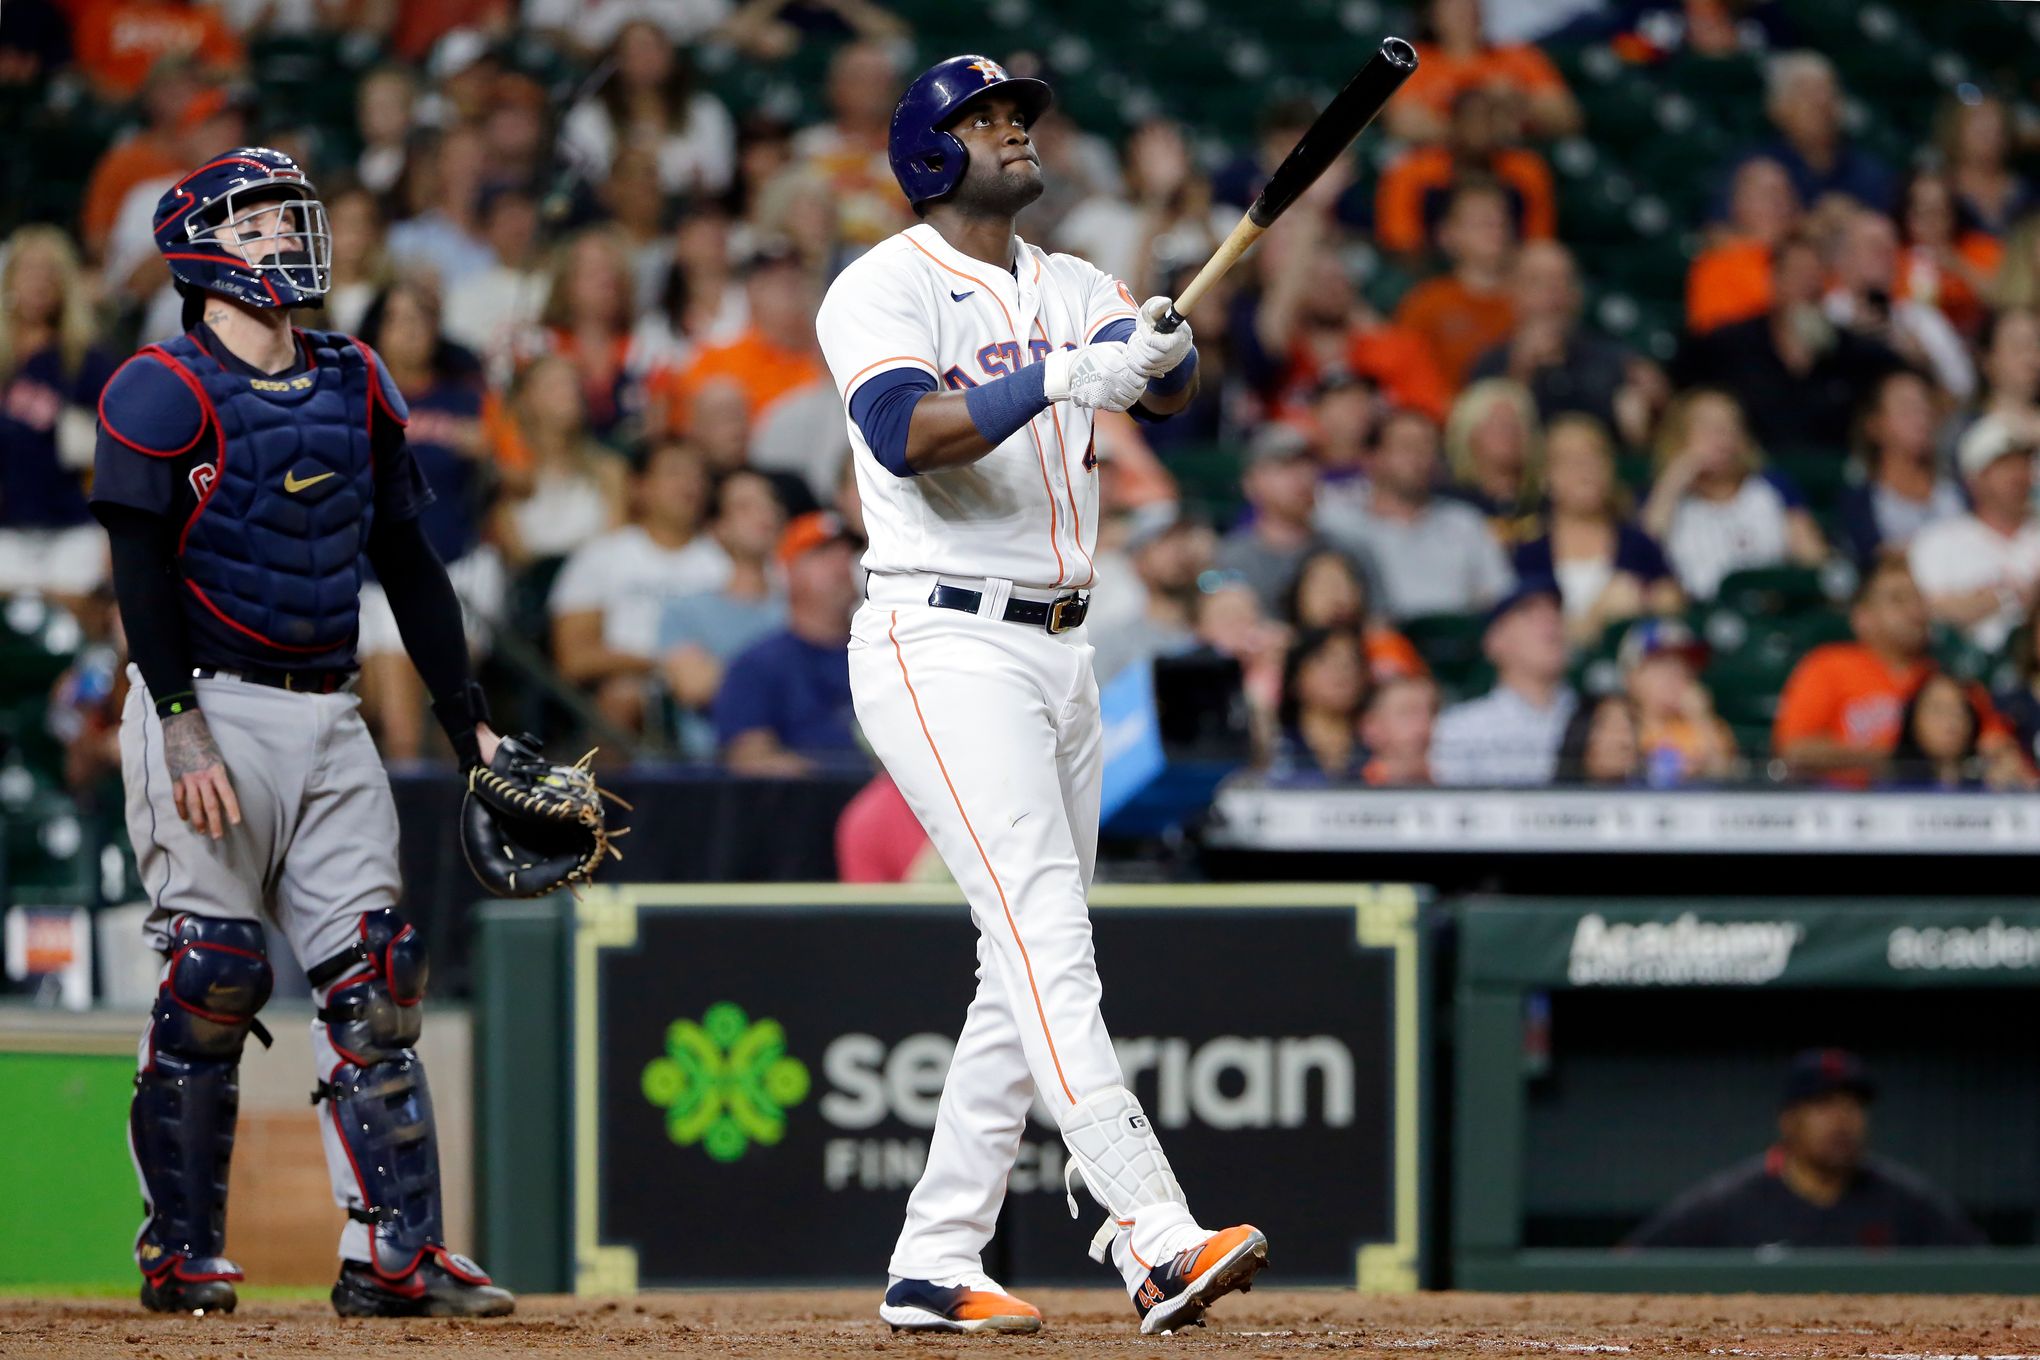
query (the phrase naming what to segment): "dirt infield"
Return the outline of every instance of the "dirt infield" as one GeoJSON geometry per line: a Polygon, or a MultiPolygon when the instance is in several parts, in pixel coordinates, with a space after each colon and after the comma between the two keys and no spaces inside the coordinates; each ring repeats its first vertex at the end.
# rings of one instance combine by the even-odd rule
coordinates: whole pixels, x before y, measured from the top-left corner
{"type": "Polygon", "coordinates": [[[2040,1357],[2040,1300],[1996,1297],[1732,1296],[1536,1296],[1437,1294],[1384,1299],[1347,1293],[1265,1290],[1221,1302],[1206,1329],[1170,1338],[1140,1338],[1124,1297],[1099,1291],[1043,1291],[1032,1296],[1048,1318],[1048,1328],[1034,1338],[898,1337],[874,1317],[875,1295],[865,1292],[649,1294],[614,1304],[545,1297],[522,1300],[516,1317],[490,1322],[341,1322],[318,1304],[251,1301],[232,1317],[164,1318],[107,1303],[0,1300],[0,1355],[161,1360],[234,1360],[296,1355],[366,1360],[373,1357],[659,1355],[820,1358],[878,1353],[943,1360],[969,1353],[1012,1355],[1152,1355],[1163,1349],[1232,1356],[1423,1352],[1440,1356],[1709,1355],[1765,1360],[1787,1357],[1862,1357],[1866,1360],[1939,1360],[1946,1357],[2040,1357]]]}

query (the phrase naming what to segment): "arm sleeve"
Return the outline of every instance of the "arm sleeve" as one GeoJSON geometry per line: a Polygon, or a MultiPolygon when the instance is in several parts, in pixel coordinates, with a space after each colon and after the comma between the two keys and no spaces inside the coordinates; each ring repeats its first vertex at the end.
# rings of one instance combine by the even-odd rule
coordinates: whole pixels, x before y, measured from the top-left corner
{"type": "Polygon", "coordinates": [[[377,519],[365,550],[384,588],[403,643],[433,700],[441,700],[465,688],[471,676],[460,604],[445,569],[415,519],[377,519]]]}
{"type": "Polygon", "coordinates": [[[160,516],[119,505],[101,505],[98,512],[109,532],[113,584],[127,639],[129,656],[140,670],[160,714],[181,702],[194,702],[190,646],[177,593],[177,580],[173,568],[175,524],[160,516]]]}
{"type": "Polygon", "coordinates": [[[939,390],[935,376],[922,368],[909,366],[884,371],[864,381],[849,400],[849,414],[878,462],[898,478],[915,475],[906,458],[913,411],[922,397],[939,390]]]}
{"type": "Polygon", "coordinates": [[[99,421],[91,498],[96,509],[117,505],[155,516],[171,515],[177,496],[177,481],[183,458],[198,448],[207,430],[206,414],[196,394],[174,373],[151,356],[138,356],[121,365],[99,395],[99,421]]]}

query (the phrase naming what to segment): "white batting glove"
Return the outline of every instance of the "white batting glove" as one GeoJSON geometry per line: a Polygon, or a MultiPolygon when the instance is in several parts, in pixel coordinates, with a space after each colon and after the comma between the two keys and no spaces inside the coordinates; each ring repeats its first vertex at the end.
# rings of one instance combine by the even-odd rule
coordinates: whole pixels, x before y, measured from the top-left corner
{"type": "Polygon", "coordinates": [[[1132,365],[1129,345],[1109,341],[1086,345],[1074,350],[1057,350],[1044,359],[1044,392],[1051,401],[1069,400],[1081,408],[1125,411],[1143,395],[1149,378],[1132,365]]]}
{"type": "Polygon", "coordinates": [[[1158,378],[1171,371],[1185,359],[1194,343],[1188,321],[1171,333],[1161,333],[1155,328],[1173,304],[1172,298],[1157,296],[1147,300],[1140,308],[1135,331],[1126,343],[1133,365],[1148,378],[1158,378]]]}

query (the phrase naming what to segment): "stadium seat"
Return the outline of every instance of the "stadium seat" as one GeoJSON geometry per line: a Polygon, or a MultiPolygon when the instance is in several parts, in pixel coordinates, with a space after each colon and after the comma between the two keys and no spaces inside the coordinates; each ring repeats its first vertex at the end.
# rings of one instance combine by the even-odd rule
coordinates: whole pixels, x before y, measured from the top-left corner
{"type": "Polygon", "coordinates": [[[1486,629],[1485,613],[1449,613],[1417,616],[1400,621],[1398,627],[1423,657],[1441,687],[1457,697],[1467,697],[1480,691],[1482,674],[1492,675],[1482,649],[1482,642],[1486,629]]]}
{"type": "Polygon", "coordinates": [[[1716,603],[1747,616],[1781,617],[1828,605],[1829,599],[1819,569],[1793,566],[1739,570],[1725,577],[1716,593],[1716,603]]]}

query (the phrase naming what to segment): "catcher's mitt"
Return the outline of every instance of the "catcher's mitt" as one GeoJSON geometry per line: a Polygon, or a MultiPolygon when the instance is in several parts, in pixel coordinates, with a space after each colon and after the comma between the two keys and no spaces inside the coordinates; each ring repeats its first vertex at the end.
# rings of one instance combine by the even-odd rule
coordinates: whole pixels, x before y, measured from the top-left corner
{"type": "Polygon", "coordinates": [[[534,737],[514,736],[502,739],[491,763],[471,768],[462,811],[462,845],[469,866],[483,886],[500,897],[534,897],[589,881],[605,857],[622,858],[612,841],[625,832],[608,829],[602,799],[607,798],[627,808],[627,803],[597,786],[589,767],[593,751],[571,766],[546,762],[534,737]]]}

